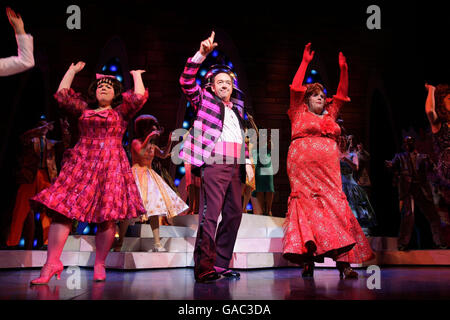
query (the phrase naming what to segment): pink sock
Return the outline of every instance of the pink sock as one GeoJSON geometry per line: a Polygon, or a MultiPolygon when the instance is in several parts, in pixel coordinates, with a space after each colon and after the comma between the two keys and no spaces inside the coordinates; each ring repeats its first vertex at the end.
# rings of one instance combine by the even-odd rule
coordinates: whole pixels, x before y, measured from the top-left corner
{"type": "Polygon", "coordinates": [[[96,250],[95,265],[104,264],[107,256],[112,245],[114,240],[115,232],[115,223],[109,221],[98,224],[98,228],[95,239],[96,246],[96,250]]]}

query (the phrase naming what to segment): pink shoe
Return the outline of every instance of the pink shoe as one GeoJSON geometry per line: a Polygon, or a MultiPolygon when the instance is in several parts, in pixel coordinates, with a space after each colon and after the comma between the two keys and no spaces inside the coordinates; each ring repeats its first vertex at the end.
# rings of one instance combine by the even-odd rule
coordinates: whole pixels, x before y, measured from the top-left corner
{"type": "Polygon", "coordinates": [[[96,265],[94,265],[94,281],[98,282],[102,282],[106,280],[105,264],[98,264],[96,265]]]}
{"type": "Polygon", "coordinates": [[[59,263],[53,264],[45,264],[41,270],[40,275],[40,277],[35,279],[30,282],[31,285],[41,285],[48,284],[49,281],[54,274],[58,280],[60,280],[60,276],[64,268],[63,264],[59,261],[59,263]]]}

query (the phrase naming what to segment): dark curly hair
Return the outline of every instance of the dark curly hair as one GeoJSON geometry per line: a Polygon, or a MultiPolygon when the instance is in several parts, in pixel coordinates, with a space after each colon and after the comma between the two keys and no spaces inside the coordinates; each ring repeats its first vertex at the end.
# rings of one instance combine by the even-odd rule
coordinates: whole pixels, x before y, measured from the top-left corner
{"type": "Polygon", "coordinates": [[[161,133],[165,130],[164,129],[159,123],[156,117],[155,117],[151,115],[143,114],[136,118],[135,123],[135,138],[140,139],[147,137],[151,132],[155,130],[153,127],[156,127],[156,130],[160,131],[161,133]]]}
{"type": "MultiPolygon", "coordinates": [[[[122,93],[124,92],[124,88],[121,82],[115,78],[109,78],[111,81],[113,87],[114,93],[114,97],[110,107],[114,108],[122,103],[122,93]]],[[[96,91],[99,84],[99,82],[103,79],[95,79],[90,85],[88,89],[88,107],[91,108],[97,108],[98,106],[98,102],[96,96],[96,91]]]]}
{"type": "Polygon", "coordinates": [[[439,121],[444,122],[450,121],[450,112],[446,109],[444,101],[445,97],[450,94],[450,86],[447,84],[440,84],[436,86],[435,94],[435,98],[436,104],[435,110],[438,116],[439,121]]]}
{"type": "MultiPolygon", "coordinates": [[[[326,101],[326,93],[325,93],[323,85],[317,82],[316,83],[308,84],[306,86],[306,91],[302,102],[308,105],[308,101],[311,96],[316,93],[321,92],[323,93],[325,97],[325,101],[326,101]]],[[[327,103],[325,102],[324,109],[325,111],[326,104],[327,103]]]]}

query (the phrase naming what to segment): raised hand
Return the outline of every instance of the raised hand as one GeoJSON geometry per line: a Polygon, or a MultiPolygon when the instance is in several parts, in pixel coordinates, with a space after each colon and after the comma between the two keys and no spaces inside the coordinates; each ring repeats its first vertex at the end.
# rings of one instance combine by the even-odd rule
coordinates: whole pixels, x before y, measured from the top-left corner
{"type": "Polygon", "coordinates": [[[86,63],[82,61],[78,61],[80,62],[76,62],[78,63],[74,65],[73,62],[69,68],[69,70],[71,70],[75,72],[76,73],[80,72],[84,67],[86,63]]]}
{"type": "Polygon", "coordinates": [[[20,15],[10,8],[8,6],[6,9],[6,13],[9,21],[12,26],[17,34],[25,34],[24,28],[24,24],[22,19],[20,15]]]}
{"type": "Polygon", "coordinates": [[[339,66],[341,70],[347,70],[348,68],[346,60],[346,58],[341,51],[340,53],[339,51],[339,66]]]}
{"type": "Polygon", "coordinates": [[[135,75],[140,75],[145,72],[146,72],[146,70],[142,70],[140,69],[138,70],[132,70],[131,69],[130,74],[134,76],[135,75]]]}
{"type": "Polygon", "coordinates": [[[425,87],[427,90],[428,91],[432,90],[433,92],[436,88],[434,86],[427,83],[425,83],[425,87]]]}
{"type": "Polygon", "coordinates": [[[199,52],[204,56],[206,56],[214,50],[218,45],[215,41],[214,43],[215,32],[213,31],[212,30],[211,36],[205,40],[201,42],[199,52]]]}
{"type": "Polygon", "coordinates": [[[314,52],[316,51],[311,51],[311,43],[308,43],[305,47],[303,55],[303,61],[307,63],[310,63],[314,56],[314,52]]]}

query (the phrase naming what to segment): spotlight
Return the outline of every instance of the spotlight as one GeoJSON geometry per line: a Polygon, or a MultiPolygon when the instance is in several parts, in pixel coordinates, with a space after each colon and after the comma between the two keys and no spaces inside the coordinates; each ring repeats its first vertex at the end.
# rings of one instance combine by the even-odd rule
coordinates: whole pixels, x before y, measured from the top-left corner
{"type": "Polygon", "coordinates": [[[327,91],[324,87],[324,93],[327,94],[327,91]]]}
{"type": "Polygon", "coordinates": [[[89,233],[90,231],[90,227],[88,226],[87,225],[83,231],[84,236],[85,235],[89,233]]]}
{"type": "Polygon", "coordinates": [[[201,80],[199,79],[197,79],[196,82],[200,87],[201,85],[201,80]]]}
{"type": "Polygon", "coordinates": [[[185,168],[186,167],[182,166],[179,168],[179,172],[182,174],[185,174],[186,170],[185,172],[185,168]]]}
{"type": "Polygon", "coordinates": [[[102,71],[105,71],[107,67],[106,66],[105,64],[102,69],[102,71]]]}
{"type": "Polygon", "coordinates": [[[177,186],[177,188],[180,183],[180,179],[175,179],[174,182],[175,186],[177,186]]]}
{"type": "Polygon", "coordinates": [[[206,74],[207,72],[207,70],[203,69],[201,71],[200,69],[200,74],[203,78],[206,74]]]}
{"type": "Polygon", "coordinates": [[[33,243],[33,247],[36,247],[37,245],[37,239],[34,239],[33,243]]]}
{"type": "Polygon", "coordinates": [[[94,232],[95,235],[97,231],[97,226],[95,226],[94,229],[93,233],[94,232]]]}
{"type": "Polygon", "coordinates": [[[317,71],[315,70],[311,70],[311,74],[313,75],[317,74],[317,71]]]}
{"type": "Polygon", "coordinates": [[[19,247],[24,247],[25,243],[25,241],[23,237],[22,239],[20,239],[19,243],[19,247]]]}
{"type": "Polygon", "coordinates": [[[109,68],[110,71],[115,72],[117,71],[117,66],[115,65],[111,65],[109,68]]]}
{"type": "Polygon", "coordinates": [[[253,208],[250,202],[249,202],[246,207],[247,210],[253,210],[253,208]]]}
{"type": "Polygon", "coordinates": [[[35,220],[39,220],[40,218],[40,213],[36,213],[35,216],[35,220]]]}
{"type": "Polygon", "coordinates": [[[190,102],[188,101],[187,103],[187,107],[190,107],[190,102]]]}
{"type": "Polygon", "coordinates": [[[117,80],[119,80],[121,83],[123,80],[122,76],[118,75],[116,76],[117,80]]]}
{"type": "Polygon", "coordinates": [[[312,83],[313,79],[312,81],[312,77],[308,77],[306,81],[306,83],[312,83]]]}
{"type": "Polygon", "coordinates": [[[184,130],[185,129],[189,128],[189,122],[188,121],[184,121],[182,127],[183,125],[184,130]]]}
{"type": "Polygon", "coordinates": [[[211,53],[212,57],[217,57],[219,53],[217,50],[215,50],[211,53]]]}
{"type": "Polygon", "coordinates": [[[231,68],[233,68],[233,65],[231,61],[228,63],[228,66],[231,68]]]}

